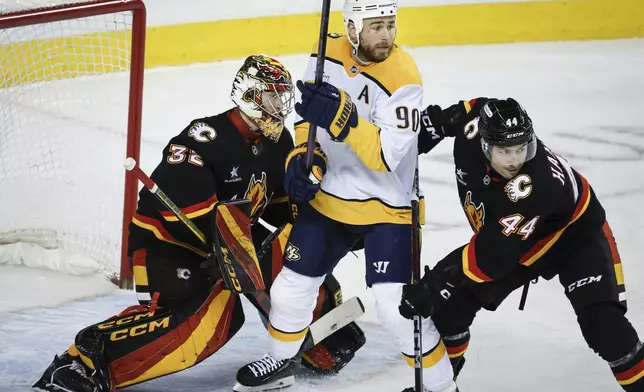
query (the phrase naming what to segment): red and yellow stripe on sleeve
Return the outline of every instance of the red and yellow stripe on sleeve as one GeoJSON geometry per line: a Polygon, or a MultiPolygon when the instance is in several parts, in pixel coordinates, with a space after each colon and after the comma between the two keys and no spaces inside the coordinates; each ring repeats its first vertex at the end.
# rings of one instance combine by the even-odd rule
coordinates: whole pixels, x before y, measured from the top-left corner
{"type": "MultiPolygon", "coordinates": [[[[216,194],[207,200],[196,204],[181,208],[181,210],[188,218],[192,219],[206,214],[210,212],[214,207],[218,200],[218,199],[216,194]]],[[[162,211],[161,214],[166,221],[173,222],[179,221],[178,217],[171,211],[162,211]]]]}
{"type": "Polygon", "coordinates": [[[162,226],[161,222],[153,218],[148,217],[135,213],[132,219],[132,223],[137,226],[153,233],[157,239],[169,243],[185,248],[203,257],[207,257],[207,253],[191,245],[178,241],[162,226]]]}
{"type": "Polygon", "coordinates": [[[476,258],[475,245],[475,241],[479,233],[476,233],[471,239],[469,244],[465,246],[462,252],[462,266],[464,274],[470,279],[477,283],[489,282],[493,280],[488,276],[478,267],[476,258]]]}

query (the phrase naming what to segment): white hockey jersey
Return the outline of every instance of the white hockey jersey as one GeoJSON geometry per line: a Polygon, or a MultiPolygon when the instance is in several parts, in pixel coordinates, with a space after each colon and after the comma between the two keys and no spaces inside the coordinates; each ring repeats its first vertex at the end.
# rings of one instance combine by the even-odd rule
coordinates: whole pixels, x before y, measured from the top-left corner
{"type": "MultiPolygon", "coordinates": [[[[329,218],[348,224],[363,225],[382,223],[410,224],[411,220],[411,201],[415,194],[413,185],[417,155],[417,142],[423,93],[422,81],[414,60],[400,48],[395,45],[386,61],[362,66],[354,60],[351,54],[352,47],[346,36],[329,36],[324,69],[324,81],[347,92],[356,106],[359,117],[358,126],[351,129],[344,142],[333,142],[324,128],[318,128],[316,138],[328,158],[327,171],[321,183],[321,189],[310,203],[317,210],[329,218]]],[[[296,115],[295,122],[296,144],[305,143],[308,137],[309,124],[296,115]]],[[[317,47],[310,58],[303,80],[314,80],[317,47]]]]}

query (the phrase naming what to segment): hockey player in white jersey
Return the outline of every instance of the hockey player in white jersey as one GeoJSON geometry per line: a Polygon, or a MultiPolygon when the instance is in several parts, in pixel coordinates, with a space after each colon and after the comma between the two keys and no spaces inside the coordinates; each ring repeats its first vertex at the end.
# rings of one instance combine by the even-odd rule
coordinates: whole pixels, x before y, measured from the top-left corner
{"type": "MultiPolygon", "coordinates": [[[[364,241],[366,264],[366,283],[372,290],[379,319],[397,343],[404,359],[413,368],[413,323],[403,318],[398,311],[403,285],[412,280],[411,253],[411,202],[415,194],[413,187],[423,90],[421,78],[414,60],[395,44],[397,0],[346,0],[343,13],[347,35],[328,35],[323,82],[318,88],[313,82],[317,54],[311,55],[303,80],[296,83],[302,97],[296,105],[296,146],[287,159],[284,187],[291,198],[299,203],[299,211],[284,254],[284,266],[271,288],[272,306],[269,319],[270,353],[238,370],[235,391],[263,391],[292,385],[299,366],[297,355],[312,320],[318,289],[325,277],[358,241],[364,241]],[[314,158],[313,172],[322,182],[310,181],[304,160],[310,123],[319,126],[314,158]]],[[[425,390],[433,392],[457,391],[448,353],[430,319],[423,321],[423,373],[425,390]]]]}

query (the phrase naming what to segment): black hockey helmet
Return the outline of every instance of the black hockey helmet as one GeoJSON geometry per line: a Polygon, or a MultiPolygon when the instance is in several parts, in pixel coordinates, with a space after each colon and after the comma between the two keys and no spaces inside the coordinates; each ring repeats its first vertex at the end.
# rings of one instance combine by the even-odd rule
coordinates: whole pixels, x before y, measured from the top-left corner
{"type": "Polygon", "coordinates": [[[507,147],[527,144],[528,153],[526,157],[526,161],[532,159],[536,153],[536,149],[537,145],[533,127],[532,121],[523,107],[515,100],[510,97],[504,100],[498,99],[491,99],[482,107],[479,116],[478,128],[484,141],[483,148],[488,159],[491,159],[491,151],[494,146],[501,147],[507,147]]]}
{"type": "Polygon", "coordinates": [[[489,144],[503,146],[509,146],[523,144],[529,142],[534,136],[532,121],[523,107],[515,99],[509,98],[505,100],[494,99],[487,102],[481,109],[479,123],[479,129],[484,140],[489,144]]]}

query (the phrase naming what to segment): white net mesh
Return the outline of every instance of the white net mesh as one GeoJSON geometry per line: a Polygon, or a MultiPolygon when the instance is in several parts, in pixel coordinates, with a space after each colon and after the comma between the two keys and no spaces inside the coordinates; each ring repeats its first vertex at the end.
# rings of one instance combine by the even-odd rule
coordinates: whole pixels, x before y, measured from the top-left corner
{"type": "MultiPolygon", "coordinates": [[[[0,247],[0,263],[24,264],[75,273],[97,271],[113,277],[120,267],[121,231],[123,213],[124,171],[122,164],[126,154],[129,90],[129,73],[131,50],[132,12],[124,12],[14,28],[0,28],[0,244],[11,244],[0,247]]],[[[62,2],[44,1],[14,1],[0,5],[2,11],[57,5],[62,2]]]]}

